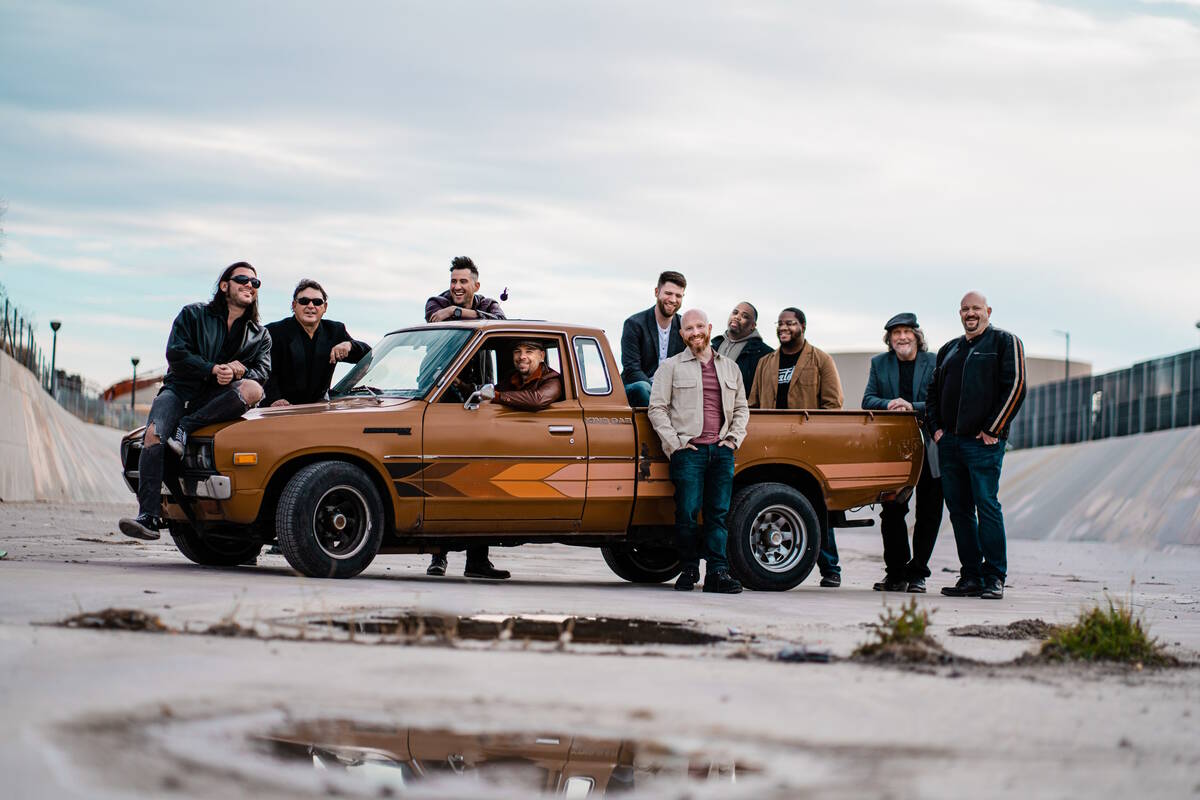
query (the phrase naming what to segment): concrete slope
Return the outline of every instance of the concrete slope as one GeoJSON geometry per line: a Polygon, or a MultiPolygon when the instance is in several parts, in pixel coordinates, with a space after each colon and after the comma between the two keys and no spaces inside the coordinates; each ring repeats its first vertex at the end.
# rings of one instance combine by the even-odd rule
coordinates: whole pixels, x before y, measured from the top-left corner
{"type": "Polygon", "coordinates": [[[1010,537],[1048,540],[1117,542],[1158,549],[1175,545],[1200,545],[1200,428],[1195,427],[1077,444],[1015,451],[1006,454],[1002,475],[1000,497],[1004,509],[1006,528],[1010,537]]]}
{"type": "Polygon", "coordinates": [[[0,352],[0,501],[131,502],[132,496],[122,479],[119,452],[120,431],[83,422],[63,409],[43,390],[34,376],[6,354],[0,352]]]}

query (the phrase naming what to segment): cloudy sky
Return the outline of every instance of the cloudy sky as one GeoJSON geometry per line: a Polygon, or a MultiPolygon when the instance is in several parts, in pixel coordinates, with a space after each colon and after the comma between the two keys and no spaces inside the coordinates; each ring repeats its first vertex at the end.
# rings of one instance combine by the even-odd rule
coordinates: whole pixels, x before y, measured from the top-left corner
{"type": "Polygon", "coordinates": [[[1106,369],[1197,345],[1200,287],[1200,0],[1053,2],[1023,0],[805,3],[483,2],[84,3],[0,0],[0,198],[6,202],[0,282],[42,325],[61,317],[59,365],[105,384],[128,374],[128,356],[140,355],[144,369],[163,364],[166,330],[181,305],[207,297],[224,265],[246,259],[260,269],[264,317],[284,317],[295,281],[314,276],[331,294],[331,314],[367,340],[420,319],[424,298],[446,287],[449,258],[469,254],[481,265],[484,295],[510,289],[509,315],[592,322],[617,338],[624,316],[650,305],[657,271],[676,267],[690,279],[686,305],[707,309],[720,327],[738,299],[759,305],[772,344],[774,314],[785,304],[806,309],[811,342],[830,350],[873,348],[889,315],[915,310],[933,341],[957,334],[956,304],[965,289],[986,291],[997,323],[1023,336],[1030,354],[1060,355],[1059,328],[1072,332],[1072,354],[1106,369]]]}

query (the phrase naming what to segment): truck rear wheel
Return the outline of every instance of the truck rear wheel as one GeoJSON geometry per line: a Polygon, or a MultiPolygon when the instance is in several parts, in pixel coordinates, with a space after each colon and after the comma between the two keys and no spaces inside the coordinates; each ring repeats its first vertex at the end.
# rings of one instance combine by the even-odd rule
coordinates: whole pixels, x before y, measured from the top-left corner
{"type": "Polygon", "coordinates": [[[276,532],[279,547],[292,567],[308,577],[349,578],[359,574],[371,563],[378,551],[383,538],[384,520],[382,504],[375,486],[367,475],[354,465],[338,461],[328,461],[308,465],[295,474],[286,486],[277,505],[276,532]]]}
{"type": "Polygon", "coordinates": [[[786,591],[806,580],[816,563],[822,537],[819,519],[808,499],[797,489],[782,483],[763,483],[747,487],[738,492],[731,505],[728,546],[730,561],[735,573],[746,587],[757,590],[786,591]]]}
{"type": "Polygon", "coordinates": [[[618,549],[610,547],[602,547],[601,552],[607,564],[614,573],[625,580],[636,583],[662,583],[673,579],[680,573],[680,567],[677,553],[673,549],[665,547],[642,546],[626,549],[618,549]]]}
{"type": "Polygon", "coordinates": [[[250,562],[261,552],[262,544],[254,541],[239,541],[214,538],[204,539],[188,522],[172,520],[168,522],[169,532],[176,546],[184,556],[195,563],[206,566],[230,567],[250,562]]]}

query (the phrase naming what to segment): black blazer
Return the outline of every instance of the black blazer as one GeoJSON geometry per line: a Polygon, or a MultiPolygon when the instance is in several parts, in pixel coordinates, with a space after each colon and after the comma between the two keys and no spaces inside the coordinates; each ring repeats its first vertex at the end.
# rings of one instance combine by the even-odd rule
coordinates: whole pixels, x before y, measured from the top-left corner
{"type": "MultiPolygon", "coordinates": [[[[868,410],[886,410],[889,401],[899,396],[899,370],[898,359],[894,352],[889,351],[872,357],[869,376],[862,402],[862,408],[868,410]]],[[[925,426],[928,392],[931,385],[937,360],[935,354],[919,350],[914,368],[913,385],[914,396],[913,407],[922,426],[921,432],[932,477],[940,477],[940,466],[937,448],[925,426]]]]}
{"type": "MultiPolygon", "coordinates": [[[[629,317],[624,323],[621,340],[622,379],[626,385],[641,381],[651,382],[659,364],[658,328],[654,306],[629,317]]],[[[671,332],[668,339],[668,357],[681,353],[685,348],[680,332],[681,327],[679,314],[675,314],[671,320],[671,332]]]]}
{"type": "Polygon", "coordinates": [[[267,407],[282,397],[293,405],[323,401],[327,396],[335,366],[329,362],[331,350],[334,345],[347,341],[351,343],[351,349],[346,361],[356,363],[371,350],[369,346],[352,338],[343,323],[322,319],[314,336],[315,344],[313,354],[317,367],[310,373],[305,345],[306,333],[293,316],[266,325],[272,341],[271,360],[272,366],[270,378],[266,386],[264,403],[267,407]]]}

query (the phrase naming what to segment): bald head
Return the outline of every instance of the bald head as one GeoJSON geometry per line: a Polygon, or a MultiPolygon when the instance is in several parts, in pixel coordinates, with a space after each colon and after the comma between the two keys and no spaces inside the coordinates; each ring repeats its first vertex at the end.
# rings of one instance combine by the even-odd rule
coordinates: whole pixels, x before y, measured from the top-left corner
{"type": "Polygon", "coordinates": [[[681,326],[686,326],[690,319],[699,319],[705,324],[710,323],[707,315],[703,310],[692,308],[684,312],[681,317],[681,326]]]}
{"type": "Polygon", "coordinates": [[[968,339],[973,339],[982,334],[988,327],[992,310],[988,305],[986,297],[980,292],[972,291],[965,294],[960,303],[960,320],[963,326],[965,334],[968,339]]]}
{"type": "Polygon", "coordinates": [[[681,327],[680,334],[687,346],[696,356],[701,358],[706,362],[710,355],[706,355],[710,349],[711,331],[712,327],[704,311],[693,308],[684,312],[681,317],[681,327]]]}

